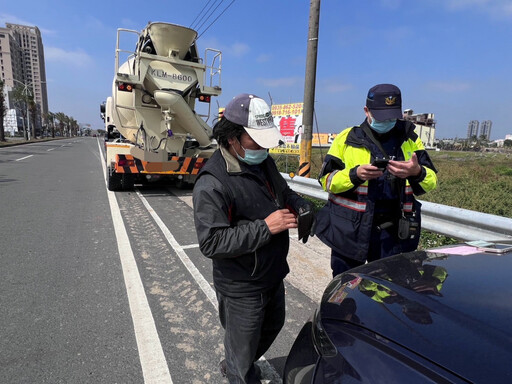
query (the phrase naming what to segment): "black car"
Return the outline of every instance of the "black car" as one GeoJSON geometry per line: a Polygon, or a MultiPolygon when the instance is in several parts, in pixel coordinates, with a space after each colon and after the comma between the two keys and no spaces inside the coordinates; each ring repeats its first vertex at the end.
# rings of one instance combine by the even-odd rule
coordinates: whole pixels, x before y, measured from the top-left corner
{"type": "Polygon", "coordinates": [[[488,253],[467,245],[458,245],[427,251],[419,251],[398,255],[367,264],[339,275],[331,281],[324,293],[320,305],[311,320],[307,322],[299,334],[286,361],[283,379],[285,384],[310,383],[512,383],[512,251],[501,253],[488,253]]]}

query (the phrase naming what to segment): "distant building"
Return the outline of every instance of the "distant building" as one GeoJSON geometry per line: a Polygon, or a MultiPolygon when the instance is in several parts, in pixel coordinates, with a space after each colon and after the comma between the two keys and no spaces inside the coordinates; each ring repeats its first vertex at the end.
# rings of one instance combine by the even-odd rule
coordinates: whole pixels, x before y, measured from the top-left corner
{"type": "Polygon", "coordinates": [[[412,109],[406,109],[403,115],[405,120],[408,120],[414,123],[416,127],[415,131],[419,136],[423,143],[426,148],[433,148],[435,141],[435,126],[436,122],[433,113],[428,113],[414,114],[412,109]]]}
{"type": "Polygon", "coordinates": [[[0,27],[0,55],[1,73],[0,71],[1,78],[7,86],[13,87],[15,80],[24,82],[24,73],[23,52],[21,46],[21,40],[20,36],[13,33],[11,29],[0,27]]]}
{"type": "MultiPolygon", "coordinates": [[[[38,110],[36,117],[36,130],[40,130],[42,125],[42,116],[48,113],[48,103],[44,54],[44,50],[40,31],[37,27],[6,23],[6,28],[0,28],[0,47],[1,77],[9,91],[18,86],[27,86],[32,93],[38,110]]],[[[11,103],[10,107],[14,108],[11,103]]]]}
{"type": "Polygon", "coordinates": [[[4,119],[4,128],[5,132],[13,135],[21,129],[23,122],[21,114],[16,111],[12,98],[10,96],[10,91],[12,91],[15,80],[23,83],[23,54],[19,35],[14,35],[10,29],[0,27],[0,79],[4,82],[5,104],[7,110],[4,119]]]}
{"type": "Polygon", "coordinates": [[[486,136],[484,137],[488,140],[490,140],[491,131],[492,125],[492,121],[490,120],[486,120],[481,123],[480,136],[478,136],[479,138],[482,136],[486,136]]]}
{"type": "Polygon", "coordinates": [[[474,137],[478,138],[479,126],[479,121],[477,120],[471,120],[468,125],[467,136],[467,138],[471,138],[474,137]]]}

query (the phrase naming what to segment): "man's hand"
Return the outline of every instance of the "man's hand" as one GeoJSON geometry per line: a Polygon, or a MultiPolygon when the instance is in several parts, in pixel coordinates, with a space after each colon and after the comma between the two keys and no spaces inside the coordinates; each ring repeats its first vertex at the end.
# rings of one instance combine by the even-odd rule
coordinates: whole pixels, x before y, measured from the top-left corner
{"type": "Polygon", "coordinates": [[[364,165],[359,165],[356,172],[359,179],[364,180],[368,180],[375,179],[383,175],[383,171],[379,170],[377,167],[370,164],[362,164],[364,165]]]}
{"type": "Polygon", "coordinates": [[[283,209],[275,211],[265,218],[265,221],[272,235],[276,234],[292,228],[297,228],[297,221],[295,215],[287,209],[283,209]]]}
{"type": "Polygon", "coordinates": [[[421,166],[419,165],[416,153],[414,153],[409,161],[398,161],[390,160],[387,168],[390,173],[395,176],[404,179],[410,177],[418,176],[421,172],[421,166]]]}

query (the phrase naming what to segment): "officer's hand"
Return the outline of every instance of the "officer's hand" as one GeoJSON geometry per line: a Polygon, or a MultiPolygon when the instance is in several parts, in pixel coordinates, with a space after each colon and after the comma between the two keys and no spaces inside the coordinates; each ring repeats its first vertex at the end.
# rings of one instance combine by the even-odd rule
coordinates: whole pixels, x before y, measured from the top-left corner
{"type": "Polygon", "coordinates": [[[297,228],[297,221],[294,214],[287,209],[283,209],[275,211],[265,218],[265,221],[272,235],[276,234],[292,228],[297,228]]]}
{"type": "Polygon", "coordinates": [[[421,166],[419,165],[416,153],[413,153],[411,159],[407,161],[400,161],[390,160],[388,164],[388,171],[393,175],[397,177],[405,179],[405,178],[413,176],[418,176],[421,172],[421,166]]]}
{"type": "Polygon", "coordinates": [[[362,164],[364,165],[359,165],[356,172],[359,179],[364,180],[376,179],[377,178],[383,175],[383,171],[379,170],[377,167],[370,164],[362,164]]]}
{"type": "Polygon", "coordinates": [[[304,205],[299,208],[298,223],[298,238],[303,241],[303,244],[307,242],[309,237],[314,235],[313,229],[316,221],[312,205],[308,203],[304,205]]]}

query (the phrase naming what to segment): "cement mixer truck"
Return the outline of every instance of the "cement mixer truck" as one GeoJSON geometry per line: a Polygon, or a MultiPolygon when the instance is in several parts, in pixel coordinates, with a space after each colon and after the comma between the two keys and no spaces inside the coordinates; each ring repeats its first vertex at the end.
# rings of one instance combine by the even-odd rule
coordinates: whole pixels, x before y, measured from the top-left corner
{"type": "Polygon", "coordinates": [[[115,59],[115,72],[111,96],[100,106],[101,116],[105,122],[106,138],[105,145],[108,189],[114,191],[134,189],[134,184],[163,178],[170,179],[182,186],[193,183],[200,169],[216,148],[208,122],[211,112],[211,98],[221,94],[221,51],[209,48],[205,49],[203,58],[199,56],[196,44],[197,32],[188,28],[168,23],[154,22],[149,24],[141,31],[118,29],[115,59]],[[129,33],[132,40],[136,40],[135,50],[127,50],[120,46],[122,38],[129,33]],[[205,102],[202,113],[196,112],[196,102],[205,102]]]}

